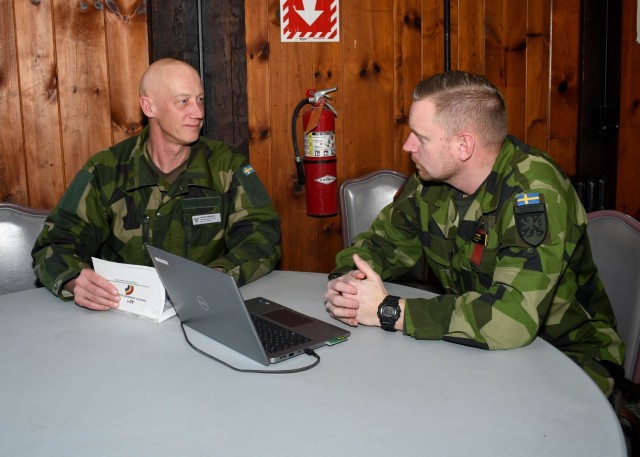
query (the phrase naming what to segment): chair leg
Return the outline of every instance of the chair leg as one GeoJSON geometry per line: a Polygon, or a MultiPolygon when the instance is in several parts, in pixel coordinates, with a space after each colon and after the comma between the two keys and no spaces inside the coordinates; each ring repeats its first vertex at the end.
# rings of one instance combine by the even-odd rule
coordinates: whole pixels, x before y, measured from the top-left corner
{"type": "Polygon", "coordinates": [[[620,417],[624,418],[629,424],[631,430],[631,434],[630,438],[631,442],[631,457],[635,457],[640,456],[640,418],[634,413],[630,410],[624,407],[620,409],[620,417]]]}

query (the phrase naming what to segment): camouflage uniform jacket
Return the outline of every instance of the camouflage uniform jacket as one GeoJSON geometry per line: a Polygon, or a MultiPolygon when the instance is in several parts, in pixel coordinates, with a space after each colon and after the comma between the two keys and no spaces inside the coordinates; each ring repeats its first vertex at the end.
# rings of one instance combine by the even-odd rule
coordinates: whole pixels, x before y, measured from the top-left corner
{"type": "Polygon", "coordinates": [[[424,183],[414,174],[400,193],[378,216],[370,230],[356,237],[352,246],[338,253],[336,268],[331,276],[348,271],[353,267],[352,254],[357,253],[369,262],[385,281],[400,277],[423,256],[442,286],[444,293],[431,299],[406,299],[404,330],[417,339],[441,339],[492,350],[520,347],[529,344],[538,334],[576,361],[608,394],[612,388],[611,369],[619,370],[624,356],[623,344],[615,329],[615,318],[592,258],[586,231],[586,213],[570,182],[548,156],[537,150],[507,139],[488,178],[473,195],[466,196],[444,183],[424,183]],[[605,371],[601,362],[610,369],[605,371]]]}
{"type": "Polygon", "coordinates": [[[32,252],[37,276],[46,287],[63,298],[70,298],[70,294],[61,288],[65,283],[78,275],[81,269],[91,268],[91,256],[115,262],[150,265],[145,243],[153,245],[211,267],[220,267],[242,284],[255,280],[273,270],[281,254],[280,220],[264,187],[245,157],[235,152],[225,144],[202,137],[192,147],[185,171],[171,184],[161,178],[150,166],[144,152],[148,131],[148,126],[141,133],[95,155],[86,162],[48,218],[32,252]]]}

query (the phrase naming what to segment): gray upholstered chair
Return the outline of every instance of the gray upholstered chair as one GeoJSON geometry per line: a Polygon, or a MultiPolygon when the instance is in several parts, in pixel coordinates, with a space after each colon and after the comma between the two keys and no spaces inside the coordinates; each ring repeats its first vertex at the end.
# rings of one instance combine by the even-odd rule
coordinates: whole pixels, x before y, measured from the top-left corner
{"type": "Polygon", "coordinates": [[[627,379],[640,384],[640,365],[637,361],[640,341],[640,222],[628,215],[614,210],[602,210],[589,213],[587,230],[591,246],[593,257],[606,291],[610,299],[618,324],[618,331],[626,346],[626,356],[624,365],[627,379]]]}
{"type": "MultiPolygon", "coordinates": [[[[626,379],[632,383],[623,387],[623,396],[626,396],[626,391],[637,390],[640,379],[639,347],[640,341],[640,222],[628,215],[614,210],[602,210],[589,213],[587,230],[594,260],[617,319],[617,329],[626,347],[626,353],[624,365],[626,379]]],[[[616,405],[617,413],[630,424],[630,439],[633,456],[640,455],[640,420],[637,415],[623,404],[622,408],[616,405]]]]}
{"type": "Polygon", "coordinates": [[[30,254],[36,239],[43,227],[45,219],[49,211],[24,207],[16,204],[0,202],[0,295],[29,289],[37,287],[37,281],[33,269],[33,262],[30,254]]]}
{"type": "Polygon", "coordinates": [[[392,201],[395,194],[407,179],[406,175],[396,171],[384,169],[372,172],[364,176],[347,180],[342,183],[339,190],[339,196],[343,247],[348,247],[356,235],[368,229],[374,219],[383,208],[392,201]]]}
{"type": "MultiPolygon", "coordinates": [[[[344,181],[339,188],[339,198],[343,247],[349,247],[356,235],[370,228],[371,224],[380,211],[387,205],[392,202],[395,195],[408,178],[405,174],[387,169],[382,169],[362,176],[344,181]]],[[[403,277],[393,281],[402,284],[438,293],[441,291],[439,283],[430,272],[425,262],[420,262],[403,277]]]]}

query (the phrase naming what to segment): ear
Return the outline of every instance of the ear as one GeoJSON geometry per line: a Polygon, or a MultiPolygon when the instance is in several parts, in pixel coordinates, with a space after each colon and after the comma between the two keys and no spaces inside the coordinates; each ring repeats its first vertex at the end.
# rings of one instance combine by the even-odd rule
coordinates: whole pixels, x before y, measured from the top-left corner
{"type": "Polygon", "coordinates": [[[148,118],[152,118],[154,117],[153,104],[152,100],[149,97],[145,96],[141,96],[139,100],[140,104],[142,110],[144,115],[148,118]]]}
{"type": "Polygon", "coordinates": [[[466,132],[462,132],[458,134],[457,138],[459,142],[458,147],[458,156],[460,161],[465,162],[469,160],[472,156],[474,152],[475,148],[475,139],[473,135],[466,132]]]}

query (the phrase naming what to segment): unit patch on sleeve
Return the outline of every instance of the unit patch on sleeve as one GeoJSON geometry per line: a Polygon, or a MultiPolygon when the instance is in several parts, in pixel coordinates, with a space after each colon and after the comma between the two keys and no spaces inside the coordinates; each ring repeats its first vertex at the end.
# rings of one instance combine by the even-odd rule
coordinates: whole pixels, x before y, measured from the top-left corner
{"type": "Polygon", "coordinates": [[[546,237],[548,228],[546,211],[546,207],[544,203],[544,196],[536,192],[528,192],[517,195],[514,200],[514,214],[516,227],[519,234],[524,241],[533,247],[537,247],[543,242],[546,237]]]}

